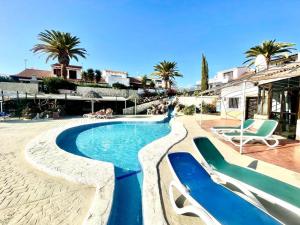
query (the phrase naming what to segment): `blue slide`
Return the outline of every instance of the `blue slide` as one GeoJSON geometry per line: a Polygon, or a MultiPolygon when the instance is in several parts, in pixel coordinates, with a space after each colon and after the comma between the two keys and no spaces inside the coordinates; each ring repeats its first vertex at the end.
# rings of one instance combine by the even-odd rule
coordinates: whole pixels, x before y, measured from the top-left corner
{"type": "Polygon", "coordinates": [[[191,154],[183,152],[179,152],[167,155],[173,169],[181,183],[188,188],[190,196],[195,200],[220,223],[224,225],[267,225],[280,224],[280,222],[245,200],[239,196],[221,185],[218,184],[213,181],[210,176],[199,163],[191,154]]]}

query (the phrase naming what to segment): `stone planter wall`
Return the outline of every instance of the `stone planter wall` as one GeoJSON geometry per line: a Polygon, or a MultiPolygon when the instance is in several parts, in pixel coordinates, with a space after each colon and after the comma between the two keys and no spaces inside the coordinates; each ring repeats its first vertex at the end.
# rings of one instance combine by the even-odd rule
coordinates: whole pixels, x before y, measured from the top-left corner
{"type": "Polygon", "coordinates": [[[9,92],[13,92],[26,93],[34,94],[38,93],[38,84],[36,83],[26,83],[8,82],[0,82],[0,91],[9,92]]]}
{"type": "Polygon", "coordinates": [[[97,93],[101,96],[121,97],[127,98],[131,96],[137,96],[137,90],[123,89],[105,88],[84,87],[83,87],[79,86],[77,88],[77,93],[84,96],[86,94],[91,91],[93,91],[97,93]]]}

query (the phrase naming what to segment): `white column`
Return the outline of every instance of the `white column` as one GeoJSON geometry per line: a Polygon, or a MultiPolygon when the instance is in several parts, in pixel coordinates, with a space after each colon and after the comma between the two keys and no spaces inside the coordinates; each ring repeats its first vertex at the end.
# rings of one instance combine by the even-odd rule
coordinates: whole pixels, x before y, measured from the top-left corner
{"type": "Polygon", "coordinates": [[[200,104],[200,128],[202,125],[202,116],[203,106],[202,101],[203,103],[202,95],[201,93],[200,104]]]}
{"type": "Polygon", "coordinates": [[[241,121],[240,138],[240,154],[244,153],[243,152],[243,145],[242,147],[243,139],[243,131],[245,115],[245,93],[246,85],[246,81],[244,81],[242,86],[242,90],[241,107],[242,112],[241,115],[241,121]]]}
{"type": "Polygon", "coordinates": [[[91,100],[91,112],[94,113],[94,100],[91,100]]]}

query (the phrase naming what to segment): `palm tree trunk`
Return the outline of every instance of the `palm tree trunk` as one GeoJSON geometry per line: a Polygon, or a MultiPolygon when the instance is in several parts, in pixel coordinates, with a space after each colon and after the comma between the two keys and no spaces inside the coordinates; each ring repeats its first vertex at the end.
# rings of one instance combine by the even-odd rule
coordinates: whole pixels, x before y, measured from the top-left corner
{"type": "Polygon", "coordinates": [[[67,74],[66,65],[65,64],[61,64],[61,78],[62,76],[64,80],[65,79],[67,78],[67,74]]]}
{"type": "Polygon", "coordinates": [[[271,58],[266,57],[266,62],[267,66],[266,64],[267,68],[268,69],[269,69],[269,65],[271,60],[271,58]]]}
{"type": "Polygon", "coordinates": [[[164,86],[165,84],[165,90],[169,89],[168,88],[168,80],[167,79],[163,81],[165,82],[164,86]]]}

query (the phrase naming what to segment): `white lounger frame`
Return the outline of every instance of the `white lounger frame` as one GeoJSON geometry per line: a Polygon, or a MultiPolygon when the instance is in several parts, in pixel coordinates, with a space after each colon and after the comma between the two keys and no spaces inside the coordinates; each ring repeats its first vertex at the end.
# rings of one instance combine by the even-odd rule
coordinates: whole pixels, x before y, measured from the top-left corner
{"type": "MultiPolygon", "coordinates": [[[[214,225],[221,225],[212,215],[195,200],[190,196],[189,191],[180,181],[177,176],[173,169],[171,164],[168,158],[167,159],[168,165],[172,174],[173,179],[170,183],[169,188],[169,197],[172,207],[177,214],[180,215],[188,213],[192,213],[198,216],[202,219],[205,224],[214,225]],[[174,187],[189,201],[190,205],[179,208],[176,203],[173,192],[174,187]]],[[[259,208],[267,214],[276,220],[281,223],[281,221],[279,221],[274,217],[267,212],[267,211],[262,205],[248,189],[242,185],[236,186],[237,182],[233,178],[227,177],[228,181],[239,189],[243,193],[233,191],[226,187],[227,186],[222,185],[223,181],[220,177],[223,178],[221,174],[221,176],[217,173],[211,173],[210,167],[207,167],[200,162],[199,163],[210,175],[212,180],[217,184],[221,185],[228,190],[238,195],[242,198],[259,208]]],[[[205,160],[203,162],[207,164],[205,160]]]]}
{"type": "MultiPolygon", "coordinates": [[[[261,205],[261,203],[255,197],[252,193],[254,193],[264,199],[274,204],[280,205],[282,207],[296,214],[296,215],[300,215],[300,208],[297,207],[291,204],[272,195],[258,189],[243,182],[231,177],[217,171],[210,165],[207,162],[200,152],[199,153],[201,160],[201,164],[211,175],[216,176],[225,183],[229,183],[233,185],[237,188],[241,190],[243,195],[245,195],[246,199],[250,199],[252,201],[256,202],[257,206],[261,205]]],[[[192,141],[195,149],[197,150],[198,148],[195,143],[194,140],[198,138],[207,138],[205,137],[200,136],[198,137],[194,137],[192,141]]],[[[255,171],[255,172],[259,173],[259,172],[250,168],[244,167],[244,168],[255,171]]],[[[259,207],[267,213],[269,213],[264,210],[264,207],[259,207]]]]}
{"type": "MultiPolygon", "coordinates": [[[[249,142],[255,140],[260,141],[267,145],[267,146],[272,148],[276,147],[279,143],[278,139],[272,137],[272,135],[266,137],[252,136],[243,136],[242,146],[249,142]],[[268,141],[275,141],[275,143],[273,144],[269,144],[268,141]]],[[[241,137],[240,135],[236,136],[228,136],[224,134],[223,133],[224,140],[231,142],[234,145],[239,147],[240,146],[240,142],[234,142],[234,139],[240,139],[241,137]]]]}
{"type": "Polygon", "coordinates": [[[172,207],[176,213],[176,214],[180,215],[188,213],[191,213],[196,215],[202,219],[205,224],[212,225],[221,225],[212,215],[195,200],[190,196],[189,191],[180,181],[177,176],[168,158],[168,156],[166,156],[168,165],[172,174],[173,179],[170,183],[169,188],[169,197],[172,207]],[[175,202],[173,190],[174,188],[178,191],[187,199],[190,204],[190,205],[179,208],[175,202]]]}
{"type": "MultiPolygon", "coordinates": [[[[223,133],[228,133],[238,131],[242,130],[239,128],[233,128],[219,129],[215,129],[213,126],[211,129],[212,132],[221,137],[222,137],[223,133]]],[[[253,123],[243,129],[243,131],[246,131],[252,127],[255,123],[254,121],[253,123]]]]}
{"type": "MultiPolygon", "coordinates": [[[[254,136],[243,136],[242,139],[242,145],[244,145],[250,141],[256,140],[261,141],[267,145],[267,146],[272,148],[277,146],[279,143],[278,139],[272,137],[273,134],[276,128],[277,128],[278,123],[276,120],[276,125],[268,135],[263,137],[259,136],[256,136],[254,132],[253,135],[254,136]],[[274,144],[270,144],[267,142],[271,140],[276,142],[274,144]]],[[[241,135],[240,134],[235,136],[229,136],[225,134],[227,133],[223,133],[222,135],[225,140],[230,142],[234,145],[239,147],[241,143],[239,141],[238,143],[234,142],[234,139],[240,139],[241,137],[241,135]]]]}
{"type": "Polygon", "coordinates": [[[10,118],[10,115],[6,115],[4,116],[0,116],[0,121],[5,121],[6,119],[10,118]]]}

